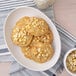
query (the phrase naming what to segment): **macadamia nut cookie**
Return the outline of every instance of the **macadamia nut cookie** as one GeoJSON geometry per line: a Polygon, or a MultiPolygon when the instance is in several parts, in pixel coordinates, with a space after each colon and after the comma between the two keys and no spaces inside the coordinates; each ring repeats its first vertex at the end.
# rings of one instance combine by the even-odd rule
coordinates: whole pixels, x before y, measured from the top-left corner
{"type": "Polygon", "coordinates": [[[49,44],[45,44],[40,42],[38,43],[34,46],[31,48],[32,53],[31,51],[32,59],[35,61],[41,63],[43,63],[47,61],[52,58],[52,57],[54,53],[54,51],[51,45],[49,44]]]}
{"type": "Polygon", "coordinates": [[[46,34],[48,31],[48,25],[44,19],[35,17],[30,17],[30,21],[26,27],[25,25],[27,32],[28,32],[35,36],[40,36],[46,34]]]}
{"type": "Polygon", "coordinates": [[[13,29],[11,37],[14,44],[18,45],[19,46],[25,46],[29,45],[31,41],[33,36],[31,35],[27,32],[26,32],[25,28],[20,26],[17,26],[13,29]]]}

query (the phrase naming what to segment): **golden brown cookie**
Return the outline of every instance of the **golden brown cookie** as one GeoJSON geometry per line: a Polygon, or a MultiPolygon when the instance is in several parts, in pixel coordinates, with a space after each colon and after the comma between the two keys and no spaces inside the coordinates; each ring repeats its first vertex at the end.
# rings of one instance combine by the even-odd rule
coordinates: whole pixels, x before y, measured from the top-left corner
{"type": "Polygon", "coordinates": [[[26,29],[22,26],[15,26],[12,32],[12,36],[11,36],[13,43],[19,46],[25,46],[29,45],[31,41],[33,36],[31,35],[27,32],[26,33],[26,29]]]}
{"type": "Polygon", "coordinates": [[[51,59],[54,53],[54,51],[51,45],[49,44],[45,44],[40,42],[38,43],[31,48],[32,53],[31,51],[32,59],[35,61],[41,63],[43,63],[51,59]]]}
{"type": "Polygon", "coordinates": [[[44,19],[35,17],[30,17],[30,21],[27,26],[24,27],[26,27],[26,31],[30,33],[35,36],[40,36],[46,34],[48,31],[48,25],[46,21],[44,19]]]}

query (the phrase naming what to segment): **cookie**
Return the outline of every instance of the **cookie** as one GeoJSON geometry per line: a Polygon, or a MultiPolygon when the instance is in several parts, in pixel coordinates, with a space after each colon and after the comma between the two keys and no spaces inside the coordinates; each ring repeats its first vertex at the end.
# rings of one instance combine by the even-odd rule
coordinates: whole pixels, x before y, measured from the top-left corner
{"type": "Polygon", "coordinates": [[[30,17],[30,21],[27,26],[24,27],[26,27],[26,31],[35,36],[40,36],[46,34],[48,31],[48,25],[44,19],[35,17],[30,17]]]}
{"type": "Polygon", "coordinates": [[[26,29],[22,26],[15,26],[12,32],[11,36],[13,43],[19,46],[28,46],[29,45],[31,41],[33,36],[31,35],[27,32],[26,33],[26,29]]]}
{"type": "Polygon", "coordinates": [[[54,53],[54,51],[51,45],[49,44],[45,44],[40,42],[38,43],[34,46],[31,48],[32,53],[31,51],[32,59],[35,61],[41,63],[43,63],[51,59],[54,53]]]}

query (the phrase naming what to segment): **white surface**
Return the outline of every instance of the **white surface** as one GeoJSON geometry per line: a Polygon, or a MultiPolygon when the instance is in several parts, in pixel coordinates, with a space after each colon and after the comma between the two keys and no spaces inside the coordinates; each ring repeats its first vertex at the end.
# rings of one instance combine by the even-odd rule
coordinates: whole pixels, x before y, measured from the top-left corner
{"type": "Polygon", "coordinates": [[[74,49],[70,49],[66,54],[64,57],[64,66],[66,70],[70,75],[75,76],[76,76],[76,74],[69,71],[66,65],[66,59],[69,54],[73,51],[76,50],[76,48],[72,48],[74,49]]]}
{"type": "Polygon", "coordinates": [[[46,70],[54,66],[56,63],[60,55],[61,49],[61,44],[59,35],[56,28],[49,18],[41,12],[38,10],[34,8],[30,7],[21,7],[19,8],[18,8],[11,12],[7,18],[4,29],[5,31],[5,37],[7,45],[10,51],[16,60],[22,65],[27,68],[31,70],[40,71],[46,70]],[[33,16],[40,17],[46,20],[49,25],[49,26],[52,30],[54,37],[54,43],[53,41],[54,49],[55,53],[52,59],[49,61],[45,63],[41,64],[35,62],[28,59],[23,56],[22,52],[21,52],[19,47],[14,45],[11,40],[11,37],[10,37],[12,29],[14,26],[16,22],[19,18],[23,17],[24,16],[33,16]]]}

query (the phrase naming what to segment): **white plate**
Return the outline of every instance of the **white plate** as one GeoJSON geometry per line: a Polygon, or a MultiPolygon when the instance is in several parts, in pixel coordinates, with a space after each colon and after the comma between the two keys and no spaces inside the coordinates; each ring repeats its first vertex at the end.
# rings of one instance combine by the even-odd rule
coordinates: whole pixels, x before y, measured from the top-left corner
{"type": "Polygon", "coordinates": [[[55,26],[49,18],[44,14],[38,10],[32,7],[23,7],[25,6],[17,8],[10,13],[7,18],[5,22],[4,29],[4,34],[6,43],[9,50],[15,59],[22,65],[27,68],[31,70],[38,71],[43,71],[48,69],[54,66],[58,60],[60,55],[61,49],[61,43],[59,35],[57,30],[55,26]],[[18,20],[22,17],[24,17],[25,16],[33,16],[42,18],[46,20],[46,21],[49,25],[49,26],[52,30],[54,37],[53,44],[55,53],[54,54],[54,55],[51,60],[45,63],[40,64],[26,58],[24,56],[21,51],[19,47],[13,44],[11,38],[11,33],[12,29],[18,20]]]}

